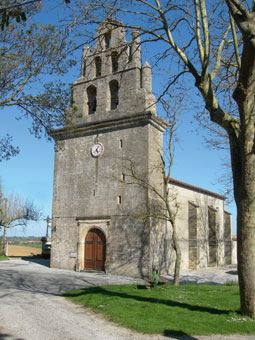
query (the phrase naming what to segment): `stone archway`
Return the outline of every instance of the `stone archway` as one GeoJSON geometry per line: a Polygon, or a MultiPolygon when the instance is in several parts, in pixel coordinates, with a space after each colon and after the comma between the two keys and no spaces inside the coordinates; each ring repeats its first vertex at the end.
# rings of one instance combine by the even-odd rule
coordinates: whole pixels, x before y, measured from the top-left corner
{"type": "Polygon", "coordinates": [[[81,271],[87,269],[84,267],[85,263],[85,242],[88,234],[91,230],[96,229],[100,230],[104,234],[106,242],[106,246],[105,263],[104,269],[106,272],[108,267],[109,253],[109,249],[108,245],[109,239],[109,229],[111,218],[108,216],[103,216],[100,218],[95,219],[91,217],[81,217],[77,218],[78,236],[77,252],[76,271],[81,271]]]}
{"type": "Polygon", "coordinates": [[[85,240],[84,267],[85,271],[87,269],[104,271],[105,267],[106,249],[106,239],[104,234],[100,229],[96,228],[91,228],[93,229],[90,229],[86,236],[85,240]]]}

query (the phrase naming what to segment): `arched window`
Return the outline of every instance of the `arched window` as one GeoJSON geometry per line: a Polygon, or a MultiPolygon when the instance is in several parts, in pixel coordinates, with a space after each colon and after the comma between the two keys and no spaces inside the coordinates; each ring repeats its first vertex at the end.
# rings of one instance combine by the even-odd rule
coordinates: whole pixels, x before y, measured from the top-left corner
{"type": "Polygon", "coordinates": [[[114,72],[118,71],[118,53],[116,52],[112,52],[111,59],[112,57],[112,72],[114,72]]]}
{"type": "Polygon", "coordinates": [[[96,77],[102,76],[101,75],[101,59],[99,56],[95,58],[96,75],[96,77]]]}
{"type": "Polygon", "coordinates": [[[109,84],[110,89],[111,101],[111,110],[119,109],[118,108],[119,102],[119,85],[117,81],[116,80],[112,80],[109,84]]]}
{"type": "Polygon", "coordinates": [[[107,32],[105,35],[105,47],[106,49],[110,48],[111,44],[111,32],[107,32]]]}
{"type": "Polygon", "coordinates": [[[88,106],[88,114],[94,114],[96,113],[97,101],[97,90],[95,86],[92,85],[87,88],[88,106]]]}

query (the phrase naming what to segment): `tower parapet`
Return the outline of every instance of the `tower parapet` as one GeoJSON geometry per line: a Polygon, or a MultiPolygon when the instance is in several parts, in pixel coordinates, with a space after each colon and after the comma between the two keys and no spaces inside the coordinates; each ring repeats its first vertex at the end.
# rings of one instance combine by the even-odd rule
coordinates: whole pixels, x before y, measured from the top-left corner
{"type": "Polygon", "coordinates": [[[96,39],[94,48],[91,49],[86,45],[83,50],[81,70],[81,75],[75,82],[73,86],[73,105],[77,114],[74,122],[80,124],[87,122],[92,122],[98,120],[148,111],[152,113],[156,113],[156,101],[151,89],[151,69],[148,63],[141,67],[140,35],[136,29],[133,33],[131,42],[126,42],[125,30],[120,21],[108,20],[99,25],[96,31],[96,39]]]}
{"type": "Polygon", "coordinates": [[[148,93],[152,93],[152,70],[150,64],[146,61],[142,68],[141,81],[141,87],[145,89],[148,93]]]}

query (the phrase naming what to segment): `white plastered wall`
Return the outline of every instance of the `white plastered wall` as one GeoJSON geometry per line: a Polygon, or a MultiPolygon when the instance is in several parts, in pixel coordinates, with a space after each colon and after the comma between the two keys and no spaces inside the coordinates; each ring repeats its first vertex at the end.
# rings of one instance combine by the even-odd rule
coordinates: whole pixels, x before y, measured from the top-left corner
{"type": "MultiPolygon", "coordinates": [[[[208,241],[208,208],[211,208],[215,212],[216,216],[217,240],[218,240],[216,258],[217,256],[217,265],[224,265],[224,242],[223,238],[224,232],[224,211],[225,203],[224,199],[210,194],[197,191],[187,187],[187,188],[174,184],[170,184],[170,192],[173,199],[172,205],[174,210],[177,202],[178,206],[178,210],[176,220],[178,239],[181,247],[182,253],[181,269],[189,269],[189,214],[188,207],[190,203],[197,207],[198,219],[198,239],[199,255],[197,267],[207,267],[208,265],[209,250],[208,241]]],[[[174,268],[174,262],[173,249],[169,249],[169,255],[173,258],[169,270],[170,273],[174,268]]],[[[169,235],[171,239],[171,226],[169,222],[169,235]]]]}

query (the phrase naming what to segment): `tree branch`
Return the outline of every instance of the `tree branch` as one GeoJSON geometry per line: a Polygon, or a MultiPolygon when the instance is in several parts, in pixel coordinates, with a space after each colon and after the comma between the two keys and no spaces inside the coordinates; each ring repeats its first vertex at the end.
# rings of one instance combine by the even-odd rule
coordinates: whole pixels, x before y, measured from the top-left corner
{"type": "Polygon", "coordinates": [[[168,40],[168,41],[170,44],[180,57],[188,68],[196,80],[198,80],[201,78],[200,77],[196,69],[189,59],[188,58],[182,49],[180,49],[173,39],[171,31],[169,28],[166,17],[165,16],[163,11],[159,0],[155,0],[155,1],[157,5],[157,10],[161,18],[163,23],[163,27],[166,33],[168,40]]]}
{"type": "Polygon", "coordinates": [[[239,51],[238,46],[237,33],[236,35],[235,23],[230,11],[230,13],[229,14],[231,27],[233,38],[235,54],[238,67],[238,70],[242,69],[241,68],[241,60],[239,51]]]}
{"type": "Polygon", "coordinates": [[[225,33],[224,34],[218,49],[216,59],[216,63],[214,68],[211,74],[211,80],[213,80],[215,76],[216,76],[220,69],[221,61],[222,50],[224,46],[226,39],[231,27],[231,25],[229,25],[225,33]]]}
{"type": "Polygon", "coordinates": [[[199,4],[198,0],[194,0],[195,4],[196,22],[196,28],[195,30],[196,34],[196,38],[199,52],[201,64],[203,64],[204,60],[204,50],[201,37],[201,30],[200,17],[200,13],[199,4]]]}
{"type": "Polygon", "coordinates": [[[210,55],[210,41],[208,24],[207,17],[207,13],[206,9],[205,0],[200,0],[200,6],[202,21],[203,30],[204,40],[204,56],[202,66],[202,77],[207,77],[208,75],[208,71],[210,55]]]}

